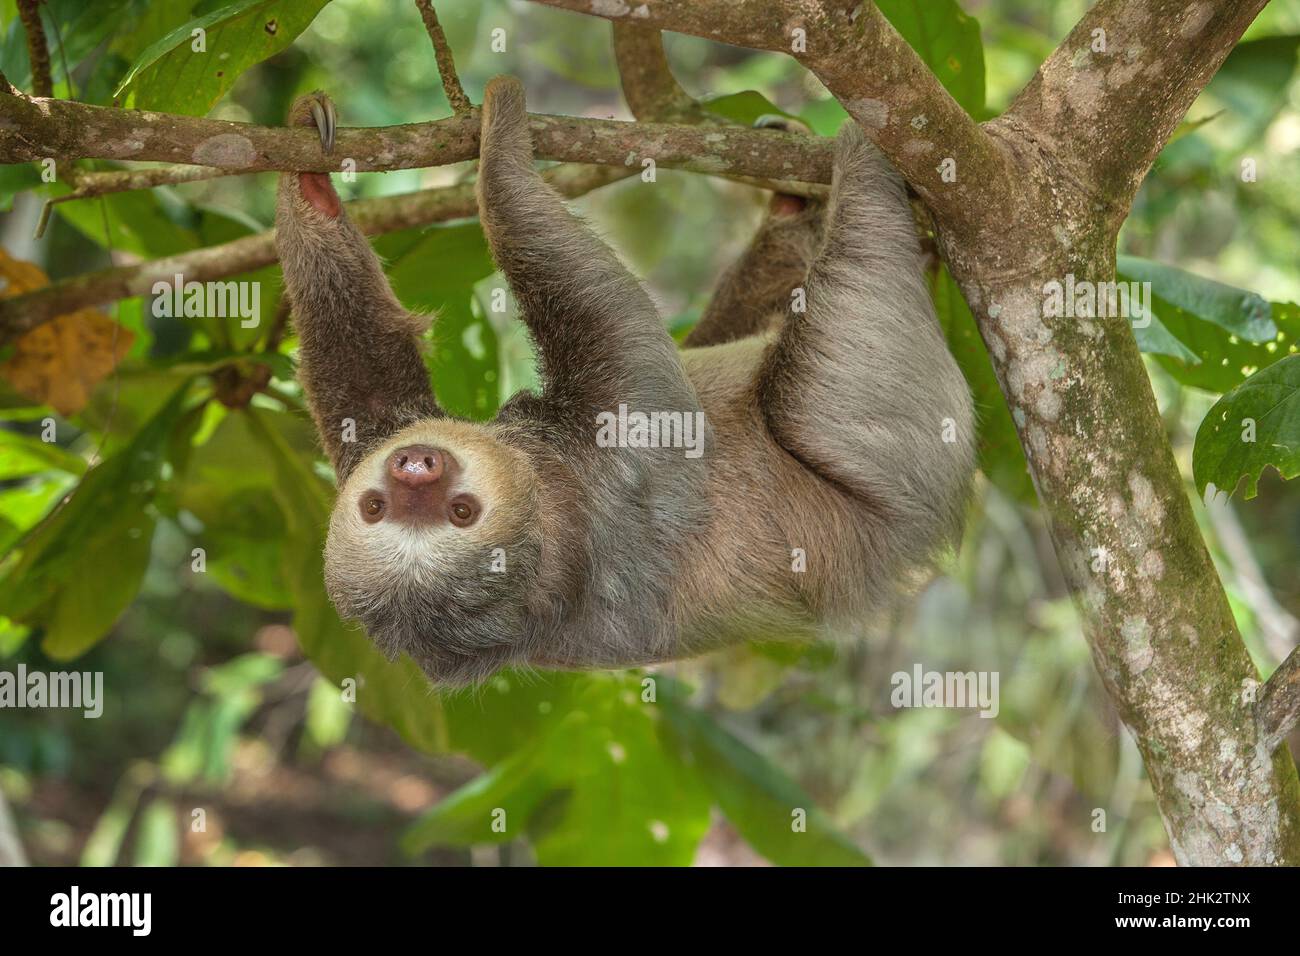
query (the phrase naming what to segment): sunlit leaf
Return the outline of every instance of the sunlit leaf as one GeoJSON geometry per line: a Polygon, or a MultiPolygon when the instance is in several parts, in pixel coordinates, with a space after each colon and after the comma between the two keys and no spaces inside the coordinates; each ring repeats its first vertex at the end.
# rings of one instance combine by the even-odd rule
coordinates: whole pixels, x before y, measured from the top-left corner
{"type": "Polygon", "coordinates": [[[945,88],[966,111],[974,116],[982,113],[985,99],[985,77],[983,48],[978,21],[966,14],[954,0],[877,0],[877,6],[894,27],[932,70],[945,88]]]}

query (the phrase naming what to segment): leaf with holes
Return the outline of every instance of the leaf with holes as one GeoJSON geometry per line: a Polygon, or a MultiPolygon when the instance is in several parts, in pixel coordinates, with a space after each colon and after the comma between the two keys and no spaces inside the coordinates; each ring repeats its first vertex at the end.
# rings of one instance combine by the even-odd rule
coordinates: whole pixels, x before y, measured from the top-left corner
{"type": "MultiPolygon", "coordinates": [[[[245,70],[288,47],[311,22],[328,0],[240,0],[180,25],[142,52],[115,91],[116,98],[131,90],[136,108],[204,116],[221,98],[245,70]]],[[[195,162],[213,162],[214,157],[195,156],[195,162]]]]}
{"type": "Polygon", "coordinates": [[[1265,466],[1272,465],[1286,480],[1300,474],[1300,355],[1290,355],[1275,364],[1260,370],[1220,399],[1202,421],[1196,436],[1193,454],[1193,472],[1198,490],[1203,496],[1209,484],[1231,496],[1242,478],[1246,479],[1245,498],[1252,498],[1256,495],[1258,478],[1265,466]]]}

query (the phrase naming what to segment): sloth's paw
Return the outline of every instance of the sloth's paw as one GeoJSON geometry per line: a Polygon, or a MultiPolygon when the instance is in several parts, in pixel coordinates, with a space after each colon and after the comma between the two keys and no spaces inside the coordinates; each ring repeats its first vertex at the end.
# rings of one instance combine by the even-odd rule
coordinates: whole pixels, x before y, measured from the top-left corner
{"type": "Polygon", "coordinates": [[[335,106],[329,96],[322,91],[317,90],[299,97],[293,102],[289,112],[287,126],[314,126],[318,131],[323,151],[328,155],[332,150],[335,142],[336,120],[335,106]]]}
{"type": "Polygon", "coordinates": [[[811,128],[799,119],[781,114],[762,114],[753,121],[753,128],[774,129],[808,135],[812,133],[811,128]]]}

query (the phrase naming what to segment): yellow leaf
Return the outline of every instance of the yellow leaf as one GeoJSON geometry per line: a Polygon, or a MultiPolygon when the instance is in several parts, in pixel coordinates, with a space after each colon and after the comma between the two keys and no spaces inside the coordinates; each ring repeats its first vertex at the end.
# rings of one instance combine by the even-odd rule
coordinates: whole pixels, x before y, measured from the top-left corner
{"type": "MultiPolygon", "coordinates": [[[[35,328],[15,341],[13,355],[0,366],[0,375],[24,396],[49,405],[63,415],[70,415],[85,407],[95,387],[112,371],[116,364],[129,350],[134,338],[133,334],[97,310],[89,308],[58,317],[35,328]]],[[[48,278],[36,265],[12,258],[0,248],[0,298],[27,292],[47,284],[48,278]]]]}

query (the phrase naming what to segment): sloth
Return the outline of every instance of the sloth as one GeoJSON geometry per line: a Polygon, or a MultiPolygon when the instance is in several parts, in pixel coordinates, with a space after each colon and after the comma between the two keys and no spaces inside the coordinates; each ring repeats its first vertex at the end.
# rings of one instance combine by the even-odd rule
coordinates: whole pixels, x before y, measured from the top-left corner
{"type": "MultiPolygon", "coordinates": [[[[477,192],[482,229],[537,349],[541,389],[513,395],[490,423],[454,418],[438,407],[418,342],[427,322],[403,308],[386,282],[379,259],[344,211],[327,173],[282,173],[278,189],[276,241],[299,338],[299,377],[339,486],[323,556],[327,590],[341,617],[359,622],[389,658],[408,654],[436,685],[475,685],[505,666],[568,669],[629,667],[679,659],[746,639],[824,636],[852,629],[926,571],[959,536],[973,471],[972,399],[935,318],[904,183],[851,121],[838,136],[828,201],[777,194],[750,247],[728,271],[699,323],[678,349],[644,288],[537,173],[522,88],[512,77],[497,77],[484,91],[477,192]]],[[[333,145],[335,112],[319,91],[294,102],[289,125],[317,127],[326,153],[333,145]]]]}

